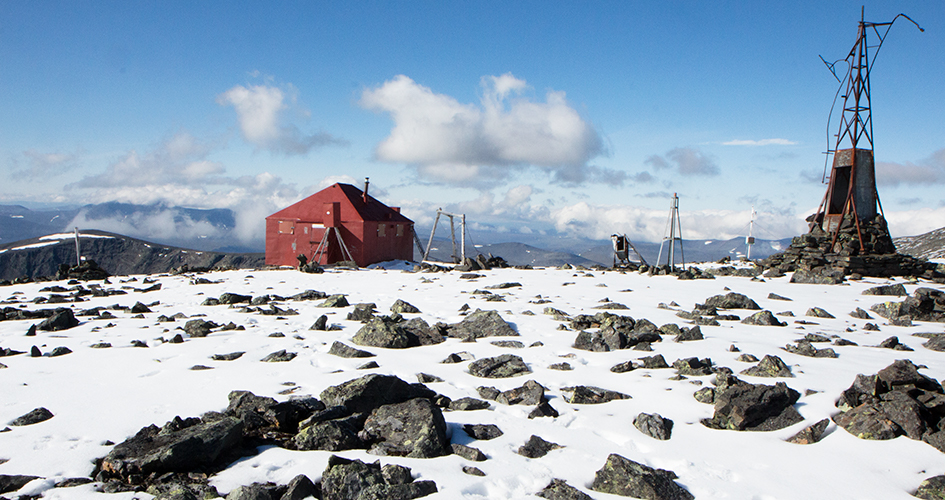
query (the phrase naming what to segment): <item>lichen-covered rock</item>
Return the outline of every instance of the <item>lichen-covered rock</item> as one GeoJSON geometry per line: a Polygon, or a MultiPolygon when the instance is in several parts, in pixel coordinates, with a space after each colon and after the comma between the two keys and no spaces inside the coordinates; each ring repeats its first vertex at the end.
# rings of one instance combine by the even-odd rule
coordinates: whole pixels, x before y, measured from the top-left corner
{"type": "Polygon", "coordinates": [[[679,359],[674,362],[672,367],[675,368],[680,375],[695,376],[701,376],[713,374],[713,364],[710,358],[700,359],[691,356],[691,358],[679,359]]]}
{"type": "Polygon", "coordinates": [[[472,340],[484,337],[497,336],[519,336],[518,332],[510,325],[494,310],[488,310],[486,311],[478,310],[466,316],[460,323],[450,325],[447,329],[447,335],[451,337],[467,340],[472,340]]]}
{"type": "Polygon", "coordinates": [[[336,340],[332,344],[328,352],[330,354],[345,358],[362,358],[373,357],[376,355],[367,351],[354,348],[336,340]]]}
{"type": "Polygon", "coordinates": [[[496,396],[495,400],[500,403],[508,405],[536,405],[542,402],[546,401],[545,394],[545,388],[533,380],[529,380],[520,387],[501,392],[496,396]]]}
{"type": "Polygon", "coordinates": [[[510,354],[504,354],[496,357],[484,358],[472,362],[469,366],[469,373],[475,376],[486,378],[505,378],[517,376],[531,372],[530,368],[526,365],[522,358],[518,356],[510,354]]]}
{"type": "Polygon", "coordinates": [[[628,459],[616,454],[611,454],[602,468],[596,472],[591,488],[595,491],[648,500],[693,500],[694,496],[674,481],[678,477],[674,472],[661,469],[655,469],[628,459]]]}
{"type": "Polygon", "coordinates": [[[907,292],[903,284],[891,284],[887,285],[882,285],[870,288],[866,290],[862,291],[862,295],[887,296],[906,296],[907,292]]]}
{"type": "Polygon", "coordinates": [[[767,355],[755,366],[744,370],[739,373],[746,375],[762,377],[794,377],[789,366],[786,365],[782,359],[776,356],[767,355]]]}
{"type": "Polygon", "coordinates": [[[806,316],[811,317],[823,318],[827,319],[831,319],[836,318],[828,312],[822,308],[818,307],[812,307],[806,312],[806,316]]]}
{"type": "Polygon", "coordinates": [[[939,475],[925,479],[913,494],[913,496],[923,500],[945,500],[945,475],[939,475]]]}
{"type": "Polygon", "coordinates": [[[491,405],[486,401],[469,397],[464,397],[450,402],[449,409],[455,411],[470,411],[488,409],[491,405]]]}
{"type": "Polygon", "coordinates": [[[368,452],[379,455],[404,456],[414,458],[431,458],[450,454],[449,440],[446,434],[446,424],[440,409],[427,398],[416,398],[405,402],[381,406],[373,410],[365,422],[363,430],[373,443],[368,452]]]}
{"type": "Polygon", "coordinates": [[[372,303],[359,303],[355,305],[353,310],[349,312],[346,318],[349,321],[356,321],[365,322],[369,321],[373,318],[376,311],[376,304],[372,303]]]}
{"type": "Polygon", "coordinates": [[[397,314],[412,314],[421,312],[418,308],[398,298],[391,307],[390,309],[392,313],[397,314]]]}
{"type": "Polygon", "coordinates": [[[323,500],[357,500],[362,491],[374,485],[386,485],[379,462],[367,464],[359,460],[350,460],[332,455],[329,459],[328,465],[322,475],[321,492],[323,500]]]}
{"type": "Polygon", "coordinates": [[[358,331],[352,339],[354,343],[359,345],[385,348],[402,349],[410,346],[410,339],[407,333],[397,324],[388,319],[380,318],[373,318],[358,331]]]}
{"type": "Polygon", "coordinates": [[[54,414],[44,407],[39,407],[17,418],[10,422],[10,425],[17,426],[24,426],[36,424],[53,418],[54,414]]]}
{"type": "Polygon", "coordinates": [[[349,419],[335,419],[315,423],[304,428],[297,433],[293,439],[296,448],[300,450],[315,450],[336,451],[367,448],[367,446],[358,436],[358,430],[349,419]]]}
{"type": "Polygon", "coordinates": [[[765,326],[787,326],[787,323],[782,322],[777,319],[774,314],[767,310],[762,310],[742,320],[741,323],[750,325],[765,326]]]}
{"type": "Polygon", "coordinates": [[[503,433],[499,427],[494,424],[465,424],[463,427],[464,432],[471,437],[478,440],[491,440],[503,435],[503,433]]]}
{"type": "Polygon", "coordinates": [[[454,455],[457,455],[471,461],[485,461],[487,458],[480,449],[456,443],[452,443],[451,448],[454,455]]]}
{"type": "Polygon", "coordinates": [[[787,441],[796,444],[813,444],[819,442],[822,438],[830,421],[829,419],[822,419],[816,423],[803,429],[793,436],[787,439],[787,441]]]}
{"type": "Polygon", "coordinates": [[[317,305],[317,307],[330,308],[338,308],[347,307],[350,305],[347,300],[345,295],[341,294],[336,294],[328,297],[321,303],[317,305]]]}

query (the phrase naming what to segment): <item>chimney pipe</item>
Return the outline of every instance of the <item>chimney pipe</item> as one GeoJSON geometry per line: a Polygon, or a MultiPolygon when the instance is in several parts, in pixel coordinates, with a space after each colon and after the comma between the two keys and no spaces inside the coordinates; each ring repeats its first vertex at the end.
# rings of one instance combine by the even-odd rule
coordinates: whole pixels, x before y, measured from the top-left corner
{"type": "Polygon", "coordinates": [[[363,192],[363,202],[366,203],[368,202],[368,196],[369,178],[365,176],[365,180],[363,192]]]}

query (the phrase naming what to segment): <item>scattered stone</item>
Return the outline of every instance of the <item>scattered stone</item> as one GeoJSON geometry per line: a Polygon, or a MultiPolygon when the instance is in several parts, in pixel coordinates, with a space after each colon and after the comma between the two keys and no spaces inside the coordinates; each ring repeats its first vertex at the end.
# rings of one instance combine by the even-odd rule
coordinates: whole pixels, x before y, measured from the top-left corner
{"type": "Polygon", "coordinates": [[[661,354],[657,354],[657,355],[645,357],[640,359],[643,363],[643,368],[650,369],[659,369],[670,368],[664,358],[661,354]]]}
{"type": "Polygon", "coordinates": [[[906,296],[908,294],[903,284],[891,284],[887,285],[881,285],[862,291],[862,295],[887,296],[906,296]]]}
{"type": "Polygon", "coordinates": [[[508,354],[504,354],[496,357],[484,358],[470,363],[469,367],[469,371],[472,375],[485,378],[505,378],[517,376],[531,371],[520,356],[508,354]]]}
{"type": "Polygon", "coordinates": [[[824,270],[819,272],[810,271],[803,269],[797,269],[793,274],[789,283],[810,284],[839,284],[843,282],[843,271],[824,270]]]}
{"type": "Polygon", "coordinates": [[[370,361],[361,365],[356,368],[358,370],[366,370],[371,369],[378,368],[381,366],[375,361],[370,361]]]}
{"type": "Polygon", "coordinates": [[[409,347],[411,344],[410,338],[406,331],[397,324],[388,319],[380,318],[373,318],[356,333],[352,339],[355,344],[366,346],[399,349],[409,347]]]}
{"type": "Polygon", "coordinates": [[[751,354],[743,354],[736,358],[737,361],[744,362],[754,363],[759,361],[757,357],[751,354]]]}
{"type": "Polygon", "coordinates": [[[265,357],[260,360],[266,362],[286,362],[290,361],[296,357],[298,353],[292,352],[288,352],[284,349],[271,353],[265,357]]]}
{"type": "Polygon", "coordinates": [[[246,352],[242,351],[238,351],[225,354],[214,354],[209,358],[216,361],[232,361],[237,359],[241,357],[246,352]]]}
{"type": "Polygon", "coordinates": [[[893,336],[886,339],[877,346],[877,347],[896,350],[901,351],[913,351],[913,349],[904,344],[901,344],[896,336],[893,336]]]}
{"type": "Polygon", "coordinates": [[[859,319],[870,320],[874,318],[866,312],[866,311],[859,307],[858,306],[855,310],[850,313],[850,316],[859,319]]]}
{"type": "Polygon", "coordinates": [[[683,328],[681,333],[674,338],[676,342],[703,340],[704,338],[701,331],[700,327],[698,325],[688,328],[683,328]]]}
{"type": "Polygon", "coordinates": [[[670,439],[673,426],[673,421],[655,413],[653,414],[639,413],[633,422],[634,426],[643,433],[658,440],[666,440],[670,439]]]}
{"type": "Polygon", "coordinates": [[[810,317],[814,317],[830,319],[836,318],[825,310],[821,308],[817,307],[812,307],[806,312],[806,316],[810,317]]]}
{"type": "Polygon", "coordinates": [[[409,384],[393,375],[369,374],[362,377],[348,381],[342,384],[328,387],[320,394],[319,399],[327,406],[344,406],[350,413],[367,413],[383,405],[401,403],[418,397],[427,398],[435,397],[435,393],[421,384],[409,384]]]}
{"type": "Polygon", "coordinates": [[[559,414],[547,401],[539,404],[529,413],[528,418],[530,419],[544,417],[550,417],[554,418],[559,416],[559,414]]]}
{"type": "Polygon", "coordinates": [[[316,305],[316,307],[329,308],[341,308],[350,306],[344,294],[336,294],[328,297],[321,303],[316,305]]]}
{"type": "Polygon", "coordinates": [[[781,322],[768,310],[763,310],[742,320],[741,323],[750,325],[767,326],[787,326],[787,323],[781,322]]]}
{"type": "Polygon", "coordinates": [[[471,437],[478,440],[490,440],[501,436],[504,434],[495,424],[465,424],[463,427],[464,432],[471,437]]]}
{"type": "Polygon", "coordinates": [[[602,468],[596,472],[591,489],[599,492],[650,500],[693,500],[694,496],[674,481],[678,476],[672,471],[651,468],[647,466],[627,459],[617,454],[611,454],[602,468]]]}
{"type": "Polygon", "coordinates": [[[917,490],[912,495],[923,500],[940,500],[945,499],[945,475],[938,475],[926,479],[922,482],[917,490]]]}
{"type": "Polygon", "coordinates": [[[625,373],[631,371],[636,368],[632,361],[625,361],[614,366],[610,368],[610,371],[614,373],[625,373]]]}
{"type": "Polygon", "coordinates": [[[555,443],[549,442],[536,435],[532,435],[527,442],[517,450],[517,454],[530,458],[540,458],[544,456],[549,452],[556,449],[562,448],[562,446],[555,443]]]}
{"type": "Polygon", "coordinates": [[[536,405],[546,401],[544,393],[545,388],[533,380],[528,380],[520,387],[501,392],[495,396],[495,401],[508,405],[536,405]]]}
{"type": "Polygon", "coordinates": [[[219,324],[201,319],[193,319],[185,322],[184,330],[190,337],[199,338],[205,337],[210,333],[213,328],[218,328],[219,324]]]}
{"type": "Polygon", "coordinates": [[[309,329],[316,331],[327,331],[327,325],[328,319],[326,315],[321,315],[309,329]]]}
{"type": "Polygon", "coordinates": [[[767,298],[771,300],[790,301],[794,300],[774,293],[769,293],[768,297],[767,298]]]}
{"type": "Polygon", "coordinates": [[[486,476],[485,472],[480,469],[476,467],[464,465],[462,466],[462,470],[465,474],[470,475],[482,477],[486,476]]]}
{"type": "Polygon", "coordinates": [[[516,336],[520,335],[494,310],[488,310],[486,311],[478,310],[464,317],[462,322],[447,326],[447,336],[467,340],[473,340],[484,337],[495,336],[516,336]]]}
{"type": "Polygon", "coordinates": [[[391,307],[390,309],[392,313],[397,314],[412,314],[421,312],[418,308],[398,298],[391,307]]]}
{"type": "Polygon", "coordinates": [[[870,331],[880,331],[880,330],[879,326],[874,323],[867,323],[863,326],[863,330],[870,331]]]}
{"type": "Polygon", "coordinates": [[[353,311],[348,313],[346,319],[350,321],[355,321],[366,322],[372,319],[376,310],[376,304],[372,303],[360,303],[355,305],[353,311]]]}
{"type": "Polygon", "coordinates": [[[452,453],[471,461],[484,461],[488,458],[479,449],[460,444],[454,443],[451,445],[452,453]]]}
{"type": "MultiPolygon", "coordinates": [[[[561,363],[556,363],[548,366],[548,369],[554,370],[565,371],[570,371],[574,369],[569,363],[565,362],[559,362],[561,363]]],[[[945,350],[945,343],[943,343],[943,350],[945,350]]]]}
{"type": "Polygon", "coordinates": [[[424,384],[429,383],[443,382],[442,378],[430,374],[422,373],[418,373],[417,376],[419,382],[424,384]]]}
{"type": "Polygon", "coordinates": [[[72,353],[73,351],[67,347],[61,346],[54,348],[51,352],[47,353],[48,357],[56,357],[72,353]]]}
{"type": "Polygon", "coordinates": [[[577,489],[567,484],[565,480],[554,478],[551,483],[542,490],[535,495],[549,500],[592,500],[592,497],[577,489]]]}
{"type": "Polygon", "coordinates": [[[47,409],[43,407],[39,407],[13,420],[8,424],[15,426],[22,426],[31,425],[51,419],[54,415],[47,409]]]}
{"type": "Polygon", "coordinates": [[[52,315],[41,322],[37,326],[37,330],[48,331],[59,331],[69,329],[79,325],[79,321],[76,319],[72,310],[64,308],[58,308],[52,315]]]}
{"type": "Polygon", "coordinates": [[[940,334],[932,337],[922,345],[928,349],[941,352],[945,352],[945,334],[940,334]]]}
{"type": "Polygon", "coordinates": [[[777,356],[766,355],[758,365],[744,370],[739,373],[745,375],[761,377],[794,377],[789,366],[786,365],[782,359],[777,356]]]}
{"type": "Polygon", "coordinates": [[[713,374],[713,367],[711,359],[707,358],[701,360],[695,357],[691,357],[692,358],[679,359],[674,362],[672,366],[676,369],[679,375],[696,376],[701,376],[713,374]]]}
{"type": "Polygon", "coordinates": [[[469,397],[464,397],[450,402],[449,409],[456,411],[471,411],[488,409],[491,405],[486,401],[469,397]]]}
{"type": "Polygon", "coordinates": [[[615,400],[630,399],[630,396],[619,392],[604,389],[592,386],[574,386],[570,387],[565,387],[561,388],[565,401],[572,404],[600,404],[615,400]]]}
{"type": "Polygon", "coordinates": [[[730,291],[727,295],[715,295],[705,300],[704,308],[697,305],[697,309],[715,307],[725,309],[742,309],[757,310],[761,309],[756,302],[744,295],[730,291]]]}
{"type": "Polygon", "coordinates": [[[803,429],[793,436],[787,439],[787,441],[796,444],[813,444],[819,442],[822,438],[830,421],[829,419],[823,419],[816,423],[803,429]]]}
{"type": "Polygon", "coordinates": [[[10,492],[17,491],[30,482],[36,479],[42,479],[38,476],[22,475],[12,475],[0,474],[0,494],[10,492]]]}

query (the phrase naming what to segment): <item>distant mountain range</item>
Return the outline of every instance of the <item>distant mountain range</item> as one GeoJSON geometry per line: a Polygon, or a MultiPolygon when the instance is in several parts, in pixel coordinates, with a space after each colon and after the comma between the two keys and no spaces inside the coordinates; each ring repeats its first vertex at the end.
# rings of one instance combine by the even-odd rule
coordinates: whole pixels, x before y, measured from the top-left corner
{"type": "MultiPolygon", "coordinates": [[[[156,205],[139,205],[120,203],[105,203],[67,208],[31,209],[18,205],[0,205],[0,275],[4,278],[54,274],[59,262],[74,261],[74,248],[70,250],[69,243],[36,247],[27,253],[3,251],[41,243],[37,238],[56,233],[71,233],[76,224],[83,233],[111,234],[115,241],[104,243],[99,239],[89,247],[89,252],[101,248],[102,256],[92,257],[110,272],[118,274],[167,271],[173,263],[203,266],[197,262],[223,261],[229,254],[240,255],[233,262],[262,264],[262,258],[249,258],[244,255],[264,252],[263,234],[249,242],[240,241],[236,234],[236,218],[230,209],[197,209],[156,205]],[[26,254],[44,256],[24,258],[26,254]]],[[[596,264],[613,265],[613,252],[610,240],[593,240],[553,234],[514,234],[476,230],[475,240],[467,239],[467,251],[474,256],[476,252],[498,256],[515,265],[556,266],[566,263],[588,266],[596,264]]],[[[742,258],[748,254],[744,237],[725,240],[683,240],[681,253],[677,248],[677,263],[682,256],[688,262],[715,261],[725,257],[742,258]]],[[[919,236],[898,238],[894,240],[901,252],[924,258],[945,258],[945,227],[919,236]]],[[[752,259],[760,259],[788,248],[791,238],[776,240],[756,239],[751,251],[752,259]]],[[[647,263],[656,263],[660,253],[660,243],[632,241],[647,263]]],[[[432,259],[449,262],[452,245],[448,239],[435,238],[432,259]]],[[[420,238],[425,245],[429,229],[419,228],[420,238]]],[[[669,247],[664,246],[660,261],[665,263],[669,247]]],[[[421,256],[418,250],[414,259],[419,260],[421,256]]],[[[639,260],[631,253],[631,260],[639,260]]]]}

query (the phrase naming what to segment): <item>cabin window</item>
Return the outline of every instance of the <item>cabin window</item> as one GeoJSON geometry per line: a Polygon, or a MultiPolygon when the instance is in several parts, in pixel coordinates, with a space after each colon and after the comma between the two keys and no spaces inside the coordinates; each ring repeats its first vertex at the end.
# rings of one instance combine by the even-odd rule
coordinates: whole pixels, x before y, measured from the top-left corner
{"type": "Polygon", "coordinates": [[[294,221],[279,221],[278,230],[279,234],[294,234],[294,221]]]}
{"type": "Polygon", "coordinates": [[[303,226],[303,230],[304,234],[308,234],[309,233],[308,228],[309,230],[308,226],[303,226]]]}
{"type": "Polygon", "coordinates": [[[396,236],[398,237],[402,237],[403,235],[403,225],[401,224],[397,224],[396,227],[396,236]]]}
{"type": "Polygon", "coordinates": [[[379,224],[378,225],[378,231],[377,233],[378,237],[385,237],[386,235],[386,224],[382,223],[381,223],[379,224]]]}

